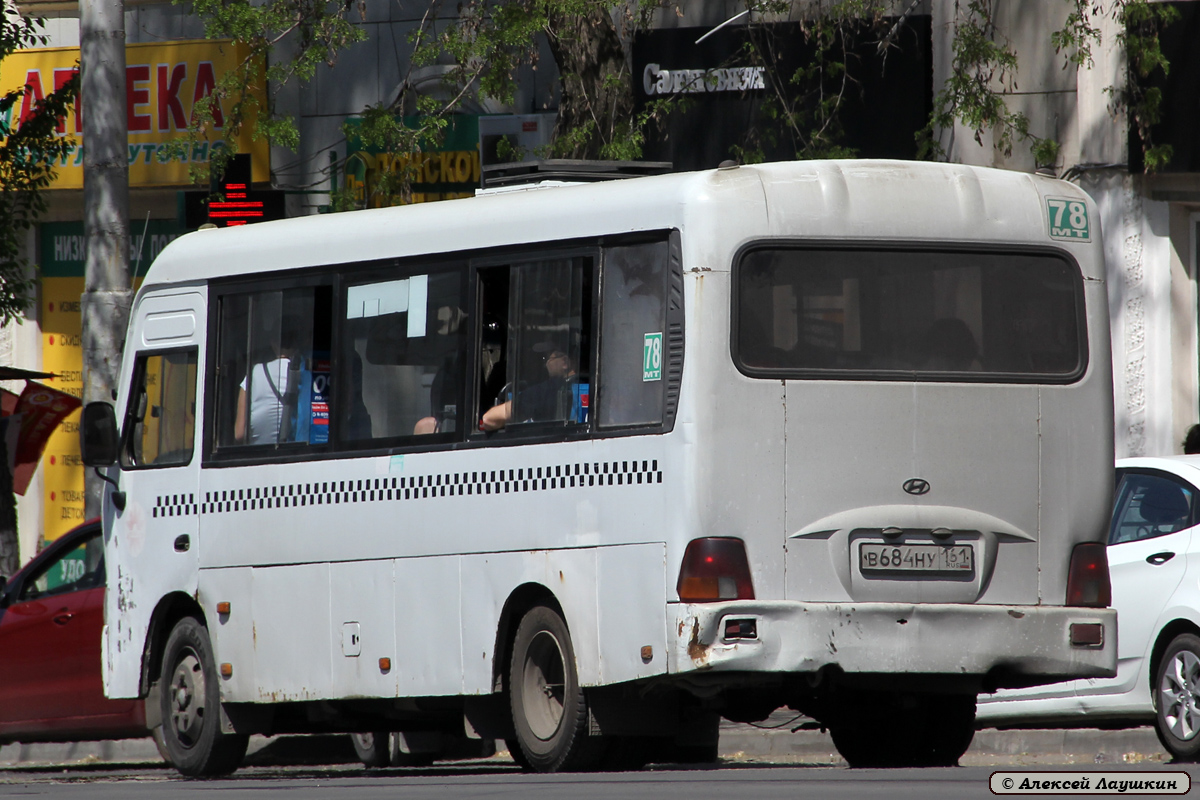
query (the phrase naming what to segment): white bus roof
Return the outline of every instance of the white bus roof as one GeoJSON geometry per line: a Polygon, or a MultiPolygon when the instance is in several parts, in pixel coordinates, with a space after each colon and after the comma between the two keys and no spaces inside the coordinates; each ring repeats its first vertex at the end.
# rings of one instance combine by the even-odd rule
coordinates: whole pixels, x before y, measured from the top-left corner
{"type": "MultiPolygon", "coordinates": [[[[1046,225],[1039,196],[1049,194],[1086,200],[1084,192],[1067,183],[1024,173],[945,163],[869,160],[783,162],[565,186],[398,207],[304,217],[185,235],[167,246],[146,275],[146,287],[314,266],[443,253],[674,228],[727,233],[735,246],[744,237],[770,235],[813,238],[1051,243],[1037,235],[1046,225]]],[[[729,264],[711,264],[710,269],[727,269],[729,264]]]]}

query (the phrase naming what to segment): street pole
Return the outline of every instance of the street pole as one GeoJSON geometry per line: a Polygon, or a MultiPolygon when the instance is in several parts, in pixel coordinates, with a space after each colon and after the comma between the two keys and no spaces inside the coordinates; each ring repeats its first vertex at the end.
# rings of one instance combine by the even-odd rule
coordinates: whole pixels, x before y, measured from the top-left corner
{"type": "MultiPolygon", "coordinates": [[[[81,84],[81,112],[83,116],[84,185],[85,288],[81,299],[83,364],[83,402],[111,401],[119,379],[120,364],[131,299],[129,271],[129,214],[124,0],[80,0],[81,84]]],[[[101,515],[102,482],[93,474],[86,474],[85,519],[101,515]]]]}

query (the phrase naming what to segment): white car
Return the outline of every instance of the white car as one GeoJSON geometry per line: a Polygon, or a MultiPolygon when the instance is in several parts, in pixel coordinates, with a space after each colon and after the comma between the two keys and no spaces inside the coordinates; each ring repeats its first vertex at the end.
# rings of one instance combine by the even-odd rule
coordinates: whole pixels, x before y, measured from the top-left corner
{"type": "Polygon", "coordinates": [[[1005,690],[979,697],[977,720],[978,727],[1127,727],[1153,723],[1163,747],[1176,758],[1190,761],[1200,756],[1200,599],[1200,502],[1200,456],[1121,459],[1117,462],[1115,499],[1107,547],[1112,589],[1112,605],[1118,612],[1118,675],[1114,678],[1084,679],[1018,690],[1005,690]]]}

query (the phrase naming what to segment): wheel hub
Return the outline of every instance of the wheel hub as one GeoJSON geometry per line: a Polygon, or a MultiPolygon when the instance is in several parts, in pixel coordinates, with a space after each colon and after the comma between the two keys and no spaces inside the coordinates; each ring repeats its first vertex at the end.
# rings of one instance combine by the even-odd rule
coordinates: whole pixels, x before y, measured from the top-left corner
{"type": "Polygon", "coordinates": [[[522,678],[524,716],[534,736],[543,741],[551,739],[559,729],[564,715],[564,660],[561,647],[556,637],[548,631],[542,631],[535,636],[529,645],[524,663],[522,678]]]}
{"type": "Polygon", "coordinates": [[[1182,650],[1173,657],[1169,666],[1165,672],[1159,690],[1160,694],[1159,701],[1160,712],[1167,727],[1178,740],[1187,741],[1195,738],[1200,731],[1200,712],[1197,708],[1196,687],[1200,681],[1200,658],[1189,650],[1182,650]]]}
{"type": "Polygon", "coordinates": [[[206,685],[202,665],[195,653],[186,651],[178,661],[172,677],[170,719],[180,744],[186,747],[193,745],[197,740],[203,727],[205,707],[204,702],[206,685]]]}

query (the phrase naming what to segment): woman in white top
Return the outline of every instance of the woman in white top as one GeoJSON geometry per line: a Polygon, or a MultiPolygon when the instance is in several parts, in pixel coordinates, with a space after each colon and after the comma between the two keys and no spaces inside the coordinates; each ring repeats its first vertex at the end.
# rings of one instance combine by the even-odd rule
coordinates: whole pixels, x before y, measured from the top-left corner
{"type": "Polygon", "coordinates": [[[284,417],[285,397],[288,387],[290,359],[282,354],[277,358],[254,366],[249,377],[241,382],[235,421],[235,437],[237,441],[247,444],[279,443],[284,417]],[[249,395],[249,431],[247,431],[247,399],[249,395]],[[250,383],[247,392],[247,379],[250,383]]]}

